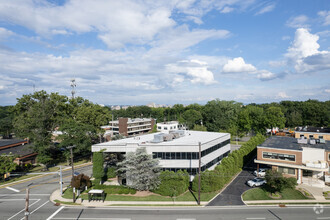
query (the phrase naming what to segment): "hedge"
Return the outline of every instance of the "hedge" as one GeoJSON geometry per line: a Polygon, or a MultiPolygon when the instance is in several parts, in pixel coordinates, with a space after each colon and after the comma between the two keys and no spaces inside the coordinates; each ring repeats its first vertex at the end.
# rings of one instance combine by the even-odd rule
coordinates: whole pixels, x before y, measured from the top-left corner
{"type": "Polygon", "coordinates": [[[180,170],[177,172],[169,171],[168,170],[161,172],[161,173],[159,177],[161,181],[161,183],[156,190],[153,191],[156,193],[165,196],[169,196],[174,197],[178,196],[187,191],[189,186],[189,174],[184,170],[185,171],[180,170]]]}
{"type": "MultiPolygon", "coordinates": [[[[201,192],[211,192],[219,190],[233,178],[237,173],[241,171],[243,167],[256,153],[256,147],[265,141],[265,137],[261,134],[257,134],[257,135],[253,137],[247,142],[242,145],[240,149],[234,151],[227,156],[227,157],[222,159],[220,164],[216,166],[214,170],[210,171],[207,170],[201,173],[201,192]]],[[[196,175],[192,183],[192,191],[198,191],[198,175],[196,175]]]]}

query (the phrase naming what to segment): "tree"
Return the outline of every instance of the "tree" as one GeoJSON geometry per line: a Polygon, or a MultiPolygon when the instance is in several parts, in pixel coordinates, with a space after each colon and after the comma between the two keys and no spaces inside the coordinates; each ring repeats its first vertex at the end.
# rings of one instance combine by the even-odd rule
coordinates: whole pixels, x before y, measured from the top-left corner
{"type": "Polygon", "coordinates": [[[267,127],[272,129],[273,127],[284,128],[286,119],[285,120],[284,116],[283,112],[282,112],[280,107],[268,107],[270,108],[266,109],[265,116],[265,123],[267,127]]]}
{"type": "Polygon", "coordinates": [[[127,179],[127,182],[129,186],[140,191],[147,190],[153,190],[157,188],[160,183],[159,176],[160,173],[159,160],[151,158],[153,157],[147,153],[146,148],[137,148],[135,152],[128,152],[124,160],[116,165],[120,168],[117,171],[122,177],[127,179]]]}
{"type": "Polygon", "coordinates": [[[13,112],[13,106],[7,106],[1,107],[0,105],[0,135],[2,135],[5,137],[9,137],[11,132],[13,131],[13,118],[14,116],[12,110],[13,112]]]}
{"type": "Polygon", "coordinates": [[[274,193],[277,192],[282,192],[285,187],[286,187],[286,183],[285,179],[282,175],[282,174],[275,170],[268,170],[267,169],[265,178],[266,180],[266,186],[270,192],[274,193]]]}
{"type": "Polygon", "coordinates": [[[186,170],[182,171],[180,170],[177,172],[169,171],[168,170],[161,172],[161,173],[159,177],[161,182],[159,186],[154,192],[164,196],[166,196],[177,197],[183,193],[188,189],[189,185],[189,175],[186,170]]]}
{"type": "Polygon", "coordinates": [[[197,131],[207,131],[207,128],[204,126],[195,124],[192,130],[197,131]]]}
{"type": "Polygon", "coordinates": [[[205,126],[207,127],[208,131],[213,131],[218,132],[219,130],[223,130],[227,131],[231,126],[234,123],[236,123],[238,114],[241,109],[241,103],[239,103],[232,101],[221,101],[218,99],[210,101],[204,106],[203,111],[203,122],[205,122],[205,126]]]}
{"type": "Polygon", "coordinates": [[[104,163],[103,152],[94,152],[93,155],[93,175],[97,184],[102,182],[100,181],[104,178],[105,174],[103,165],[104,163]]]}
{"type": "Polygon", "coordinates": [[[1,155],[0,156],[0,173],[1,177],[5,174],[12,171],[16,169],[17,165],[17,164],[13,162],[15,158],[14,155],[8,154],[10,155],[3,154],[1,155]]]}
{"type": "Polygon", "coordinates": [[[193,109],[188,109],[190,110],[186,110],[183,114],[183,116],[182,116],[189,128],[190,129],[192,129],[193,128],[195,124],[200,124],[201,120],[202,120],[202,116],[200,112],[193,109]]]}

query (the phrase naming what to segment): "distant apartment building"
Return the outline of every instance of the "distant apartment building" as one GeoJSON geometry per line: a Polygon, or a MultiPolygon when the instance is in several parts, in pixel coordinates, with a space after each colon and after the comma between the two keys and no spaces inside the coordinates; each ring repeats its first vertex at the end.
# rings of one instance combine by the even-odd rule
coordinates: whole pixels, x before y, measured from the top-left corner
{"type": "Polygon", "coordinates": [[[267,139],[264,143],[257,147],[257,158],[254,163],[261,164],[265,164],[269,166],[274,170],[276,170],[287,177],[292,177],[296,178],[298,184],[306,184],[321,187],[323,188],[330,176],[329,170],[330,152],[330,142],[323,139],[317,141],[314,139],[307,140],[306,136],[298,139],[291,137],[284,137],[274,136],[267,139]]]}
{"type": "Polygon", "coordinates": [[[111,133],[111,135],[117,135],[119,134],[125,136],[130,136],[139,135],[150,132],[155,124],[155,119],[149,118],[137,118],[133,119],[129,118],[120,118],[117,120],[111,121],[110,120],[109,125],[103,126],[101,128],[105,129],[107,133],[111,133]]]}
{"type": "Polygon", "coordinates": [[[304,126],[306,127],[297,127],[295,130],[295,138],[305,137],[308,139],[313,138],[317,140],[319,139],[323,139],[329,141],[330,141],[330,128],[318,127],[310,127],[304,126]]]}
{"type": "Polygon", "coordinates": [[[177,121],[168,121],[170,122],[165,122],[157,123],[157,131],[162,132],[168,133],[169,131],[174,130],[186,130],[186,127],[183,125],[178,123],[180,122],[177,121]]]}

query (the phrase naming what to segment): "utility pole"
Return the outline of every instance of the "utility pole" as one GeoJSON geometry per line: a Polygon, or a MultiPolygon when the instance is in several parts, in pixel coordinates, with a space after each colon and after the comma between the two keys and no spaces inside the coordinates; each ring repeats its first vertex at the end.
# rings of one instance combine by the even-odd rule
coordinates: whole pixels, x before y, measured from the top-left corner
{"type": "Polygon", "coordinates": [[[28,220],[29,210],[28,211],[29,205],[29,188],[26,188],[26,198],[25,207],[25,211],[24,216],[25,214],[25,220],[28,220]]]}
{"type": "Polygon", "coordinates": [[[200,200],[201,200],[200,196],[201,192],[201,142],[199,142],[199,173],[198,178],[199,176],[198,183],[198,205],[200,205],[200,200]]]}
{"type": "Polygon", "coordinates": [[[63,184],[62,171],[62,166],[60,166],[60,190],[62,196],[63,194],[63,184]]]}
{"type": "MultiPolygon", "coordinates": [[[[77,146],[74,145],[72,146],[68,146],[67,149],[70,149],[71,157],[72,174],[72,181],[74,177],[74,171],[73,156],[73,151],[72,149],[77,146]]],[[[73,186],[73,203],[75,203],[75,189],[73,186]]]]}

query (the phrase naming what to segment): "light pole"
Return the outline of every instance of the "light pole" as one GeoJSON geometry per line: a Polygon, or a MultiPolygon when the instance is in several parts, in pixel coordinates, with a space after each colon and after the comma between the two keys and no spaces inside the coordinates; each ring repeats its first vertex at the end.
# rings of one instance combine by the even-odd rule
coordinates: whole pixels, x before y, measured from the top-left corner
{"type": "MultiPolygon", "coordinates": [[[[74,171],[73,156],[73,151],[72,149],[77,146],[75,145],[71,146],[68,146],[67,149],[70,149],[71,157],[72,174],[72,179],[71,183],[73,181],[74,175],[74,171]]],[[[75,189],[76,188],[72,187],[73,191],[73,203],[75,203],[75,189]]]]}
{"type": "Polygon", "coordinates": [[[200,202],[201,198],[200,200],[201,188],[201,142],[199,142],[199,173],[198,178],[199,176],[198,183],[198,205],[200,205],[200,202]]]}

